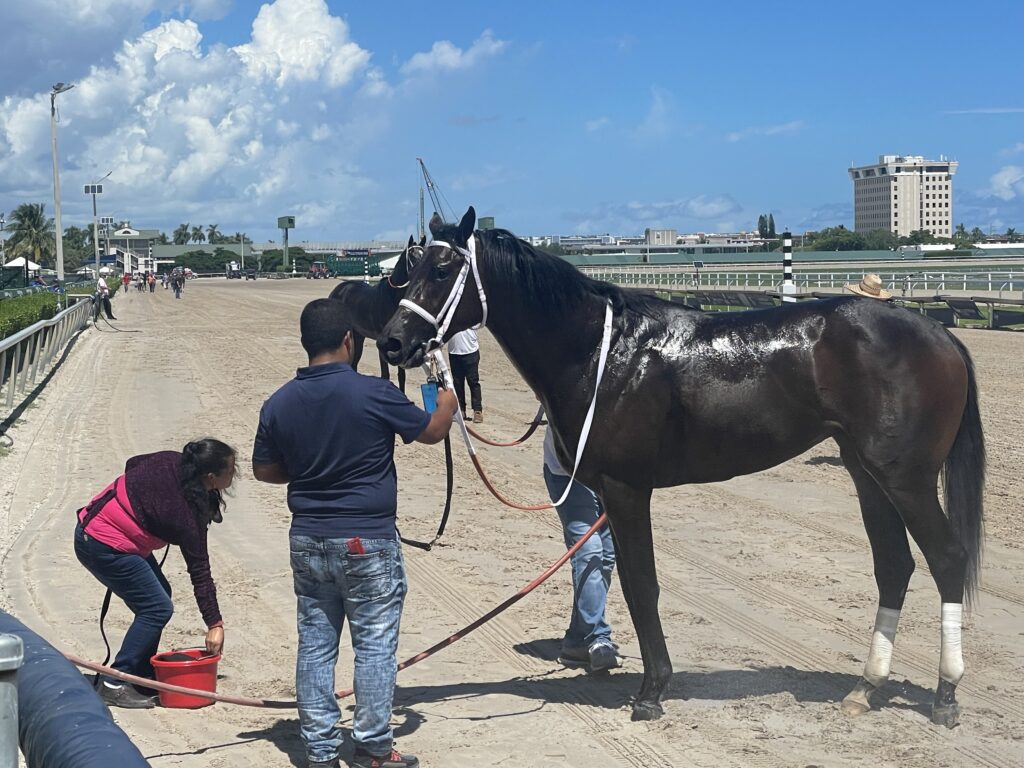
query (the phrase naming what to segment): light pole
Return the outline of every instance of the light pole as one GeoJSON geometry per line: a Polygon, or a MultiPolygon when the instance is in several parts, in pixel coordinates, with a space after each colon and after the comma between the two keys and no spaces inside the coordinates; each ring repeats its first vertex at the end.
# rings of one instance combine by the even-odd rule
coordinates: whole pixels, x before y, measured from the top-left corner
{"type": "Polygon", "coordinates": [[[50,96],[51,102],[51,141],[54,187],[55,227],[56,263],[58,286],[58,306],[63,306],[60,296],[64,284],[63,238],[61,219],[61,205],[57,147],[56,120],[56,113],[55,100],[58,94],[71,90],[75,85],[59,82],[53,86],[50,96]]]}
{"type": "Polygon", "coordinates": [[[103,187],[101,182],[111,176],[112,171],[108,171],[107,174],[90,184],[84,186],[84,191],[87,195],[91,194],[92,198],[93,218],[93,231],[96,278],[98,279],[100,275],[100,257],[98,245],[98,227],[97,216],[96,195],[103,193],[103,187]]]}
{"type": "Polygon", "coordinates": [[[6,264],[5,243],[5,230],[6,222],[4,213],[0,211],[0,265],[6,264]]]}

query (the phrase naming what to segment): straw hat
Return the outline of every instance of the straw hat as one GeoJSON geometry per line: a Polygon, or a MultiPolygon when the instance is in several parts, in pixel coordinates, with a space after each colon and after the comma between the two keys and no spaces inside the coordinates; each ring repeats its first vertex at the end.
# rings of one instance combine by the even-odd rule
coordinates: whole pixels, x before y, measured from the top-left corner
{"type": "Polygon", "coordinates": [[[882,289],[882,281],[878,274],[870,273],[865,275],[859,285],[846,284],[845,288],[854,293],[865,297],[883,300],[887,300],[891,298],[892,294],[882,289]]]}

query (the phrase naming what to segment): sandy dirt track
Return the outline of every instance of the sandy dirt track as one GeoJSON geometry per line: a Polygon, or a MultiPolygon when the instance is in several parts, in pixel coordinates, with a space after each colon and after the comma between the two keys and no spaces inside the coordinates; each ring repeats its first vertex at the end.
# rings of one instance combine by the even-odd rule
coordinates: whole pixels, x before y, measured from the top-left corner
{"type": "MultiPolygon", "coordinates": [[[[639,651],[617,583],[608,610],[625,667],[603,680],[564,670],[554,660],[572,599],[568,571],[558,574],[535,594],[464,641],[400,675],[394,715],[400,748],[418,754],[424,766],[856,766],[1020,766],[1024,749],[1024,537],[1021,530],[1024,334],[970,331],[958,333],[975,357],[989,451],[987,544],[980,605],[964,626],[967,672],[960,688],[963,724],[949,732],[927,722],[938,665],[939,598],[920,555],[897,638],[889,698],[882,710],[849,720],[837,708],[863,669],[876,602],[869,549],[850,480],[831,441],[773,470],[719,484],[658,491],[653,501],[663,619],[675,670],[663,720],[630,723],[628,702],[640,683],[639,651]]],[[[103,588],[77,563],[72,550],[73,511],[122,470],[126,458],[211,434],[236,446],[244,471],[222,524],[211,531],[212,564],[227,628],[220,691],[273,698],[294,696],[295,607],[288,561],[285,490],[254,482],[248,469],[258,411],[264,399],[305,362],[298,341],[297,318],[305,301],[328,294],[333,281],[190,281],[180,302],[168,291],[115,297],[120,334],[103,325],[85,332],[50,384],[11,432],[15,445],[0,461],[1,605],[58,646],[90,658],[103,658],[96,621],[103,588]]],[[[446,545],[430,553],[406,549],[410,591],[403,620],[400,659],[438,641],[526,583],[564,551],[556,516],[505,509],[488,495],[455,442],[456,495],[446,545]]],[[[304,766],[295,713],[218,705],[197,711],[114,711],[114,716],[154,766],[304,766]]],[[[415,445],[397,448],[402,533],[420,538],[431,535],[442,507],[444,480],[442,448],[415,445]]],[[[519,436],[536,402],[491,337],[481,334],[486,434],[503,439],[519,436]]],[[[524,502],[544,501],[540,433],[521,448],[480,448],[484,465],[507,495],[524,502]]],[[[180,554],[173,549],[164,568],[176,593],[176,613],[164,637],[164,648],[197,645],[204,632],[180,554]]],[[[117,643],[130,617],[116,602],[107,625],[117,643]]],[[[348,684],[351,659],[345,637],[338,669],[339,687],[348,684]]],[[[372,349],[362,371],[375,371],[372,349]]]]}

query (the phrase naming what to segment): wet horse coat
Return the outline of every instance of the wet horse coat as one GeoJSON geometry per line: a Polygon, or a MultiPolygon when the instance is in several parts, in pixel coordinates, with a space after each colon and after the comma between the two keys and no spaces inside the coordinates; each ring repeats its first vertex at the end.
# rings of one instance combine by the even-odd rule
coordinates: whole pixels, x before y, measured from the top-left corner
{"type": "MultiPolygon", "coordinates": [[[[972,362],[962,344],[936,322],[896,306],[869,299],[846,297],[739,313],[703,314],[648,295],[588,279],[563,260],[541,253],[502,229],[474,233],[475,213],[471,208],[457,227],[430,222],[435,239],[411,274],[406,298],[435,317],[459,279],[474,236],[475,258],[488,304],[487,326],[545,407],[562,465],[571,466],[594,385],[605,306],[610,302],[615,315],[607,369],[597,397],[597,415],[576,477],[600,494],[617,544],[620,580],[642,651],[645,676],[633,708],[634,720],[661,716],[660,701],[672,671],[658,612],[658,590],[650,520],[650,499],[653,488],[723,480],[778,465],[831,436],[855,484],[873,554],[880,603],[864,677],[842,706],[851,715],[869,710],[871,694],[887,679],[898,619],[914,564],[906,535],[910,532],[927,559],[942,600],[940,677],[931,719],[951,727],[959,715],[954,690],[963,673],[960,639],[960,605],[976,588],[981,546],[984,448],[972,362]],[[937,487],[940,471],[944,478],[946,513],[938,501],[937,487]]],[[[421,314],[402,307],[378,336],[378,346],[393,364],[419,365],[436,330],[421,314]]],[[[466,286],[445,337],[481,321],[484,311],[474,286],[466,286]]]]}

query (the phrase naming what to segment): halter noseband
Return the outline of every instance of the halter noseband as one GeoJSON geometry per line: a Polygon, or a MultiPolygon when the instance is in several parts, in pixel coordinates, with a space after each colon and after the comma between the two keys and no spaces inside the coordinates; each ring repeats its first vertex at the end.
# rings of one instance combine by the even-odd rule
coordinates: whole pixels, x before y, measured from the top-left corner
{"type": "Polygon", "coordinates": [[[482,318],[480,323],[472,327],[477,328],[486,325],[488,313],[486,295],[480,277],[476,254],[476,235],[471,235],[467,244],[469,248],[462,248],[443,241],[434,240],[428,244],[427,248],[434,246],[444,247],[462,254],[465,259],[464,263],[449,294],[436,317],[419,305],[408,299],[401,299],[399,305],[413,312],[431,324],[437,331],[436,336],[427,342],[427,352],[440,347],[460,302],[468,275],[471,269],[476,283],[482,311],[482,318]]]}

